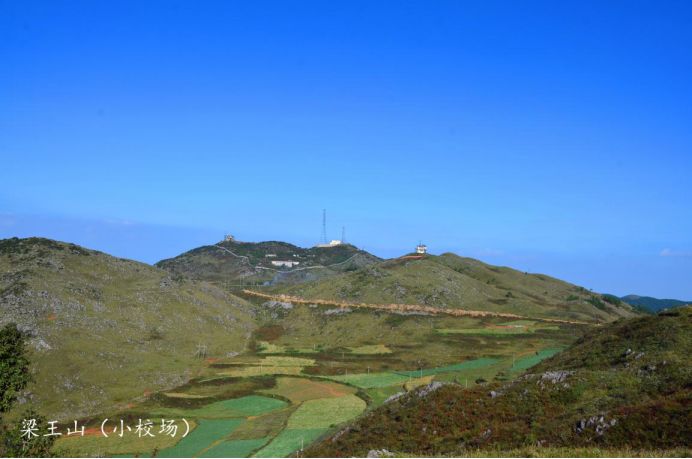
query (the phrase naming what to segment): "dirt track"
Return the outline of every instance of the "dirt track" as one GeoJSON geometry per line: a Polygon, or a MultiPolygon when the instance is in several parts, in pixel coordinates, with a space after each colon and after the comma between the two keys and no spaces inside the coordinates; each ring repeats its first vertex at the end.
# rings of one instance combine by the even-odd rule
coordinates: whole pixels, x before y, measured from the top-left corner
{"type": "Polygon", "coordinates": [[[246,289],[241,292],[247,295],[276,301],[293,303],[298,304],[313,304],[329,306],[334,306],[342,308],[365,308],[392,311],[395,312],[416,312],[429,314],[433,315],[444,314],[455,316],[480,317],[498,317],[512,319],[533,320],[546,322],[570,324],[583,325],[598,325],[594,323],[547,318],[529,317],[510,313],[444,308],[439,308],[425,305],[407,304],[378,304],[346,302],[340,302],[332,300],[312,299],[307,299],[283,294],[277,295],[272,295],[246,289]]]}

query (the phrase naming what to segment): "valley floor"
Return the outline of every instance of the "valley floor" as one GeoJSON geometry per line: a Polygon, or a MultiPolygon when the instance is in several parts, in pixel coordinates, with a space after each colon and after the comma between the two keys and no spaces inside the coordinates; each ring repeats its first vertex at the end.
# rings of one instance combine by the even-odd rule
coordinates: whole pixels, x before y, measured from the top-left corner
{"type": "Polygon", "coordinates": [[[471,387],[486,381],[510,379],[565,347],[579,335],[584,326],[492,317],[449,317],[337,309],[327,307],[271,302],[262,307],[266,315],[251,341],[251,352],[233,357],[207,356],[203,370],[188,384],[166,392],[151,395],[142,403],[129,405],[128,409],[84,420],[91,435],[61,438],[54,447],[58,454],[71,456],[242,457],[281,457],[291,455],[334,431],[341,425],[382,404],[387,399],[435,381],[453,382],[471,387]],[[176,437],[158,433],[162,419],[182,422],[183,417],[191,425],[190,434],[181,440],[183,424],[176,437]],[[107,429],[116,428],[121,419],[133,428],[122,435],[102,436],[100,422],[109,418],[107,429]],[[140,420],[152,420],[154,436],[139,437],[133,426],[140,420]]]}

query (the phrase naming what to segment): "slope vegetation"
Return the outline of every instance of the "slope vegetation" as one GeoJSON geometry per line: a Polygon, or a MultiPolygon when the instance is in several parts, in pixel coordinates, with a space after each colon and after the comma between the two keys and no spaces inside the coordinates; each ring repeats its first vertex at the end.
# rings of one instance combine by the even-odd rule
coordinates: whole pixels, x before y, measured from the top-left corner
{"type": "Polygon", "coordinates": [[[619,298],[623,301],[633,306],[639,307],[654,313],[665,309],[678,307],[690,304],[692,304],[692,301],[684,301],[672,299],[660,299],[652,297],[634,295],[632,294],[619,298]]]}
{"type": "Polygon", "coordinates": [[[242,352],[254,327],[249,303],[210,285],[181,279],[175,280],[165,271],[144,264],[118,258],[70,244],[40,238],[20,239],[0,239],[0,324],[14,322],[31,335],[34,382],[20,400],[20,405],[34,402],[45,414],[57,419],[80,417],[125,403],[147,392],[178,385],[190,378],[203,363],[202,357],[242,352]]]}
{"type": "Polygon", "coordinates": [[[632,307],[608,296],[594,294],[582,288],[545,275],[524,273],[509,268],[492,266],[473,259],[460,257],[453,254],[445,254],[440,256],[404,257],[375,264],[325,280],[319,280],[293,286],[278,286],[271,291],[308,299],[380,304],[404,304],[425,305],[437,308],[452,308],[513,314],[526,317],[551,318],[580,321],[602,322],[635,315],[632,307]]]}
{"type": "Polygon", "coordinates": [[[288,243],[274,241],[255,243],[231,241],[224,241],[215,245],[203,246],[184,253],[173,258],[160,261],[155,265],[173,273],[195,279],[221,283],[297,283],[329,277],[342,272],[353,270],[380,261],[380,259],[349,244],[345,244],[333,247],[322,247],[302,248],[288,243]],[[297,263],[289,267],[272,264],[280,261],[297,263]]]}
{"type": "Polygon", "coordinates": [[[647,451],[689,447],[692,430],[689,420],[692,397],[692,365],[688,357],[692,352],[692,308],[688,307],[658,315],[624,320],[591,330],[568,349],[535,366],[517,380],[465,389],[455,384],[435,384],[422,387],[390,402],[362,417],[358,421],[308,450],[306,455],[326,457],[364,456],[371,450],[387,450],[402,454],[462,456],[469,453],[487,455],[519,448],[533,448],[533,455],[545,447],[548,455],[554,455],[557,448],[600,448],[619,450],[630,449],[647,451]]]}

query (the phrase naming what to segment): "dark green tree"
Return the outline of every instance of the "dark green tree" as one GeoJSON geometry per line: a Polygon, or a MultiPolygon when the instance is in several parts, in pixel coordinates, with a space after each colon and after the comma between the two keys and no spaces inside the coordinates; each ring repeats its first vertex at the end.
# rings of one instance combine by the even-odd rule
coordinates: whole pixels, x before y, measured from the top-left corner
{"type": "Polygon", "coordinates": [[[48,432],[47,423],[45,418],[33,410],[29,409],[22,416],[22,420],[34,420],[37,429],[29,439],[26,435],[21,421],[11,426],[3,426],[2,438],[3,444],[0,448],[0,456],[13,457],[50,457],[52,448],[55,438],[54,436],[47,436],[48,432]]]}
{"type": "Polygon", "coordinates": [[[4,326],[0,331],[0,416],[11,408],[16,400],[17,396],[26,386],[30,380],[29,367],[29,363],[25,353],[25,342],[26,336],[17,328],[15,324],[11,323],[4,326]]]}
{"type": "Polygon", "coordinates": [[[4,424],[2,415],[10,410],[21,392],[31,380],[29,369],[29,362],[26,356],[25,344],[27,336],[11,322],[0,329],[0,457],[44,457],[51,456],[50,452],[55,437],[44,436],[47,432],[47,424],[44,418],[32,410],[25,411],[22,420],[34,419],[37,427],[36,436],[29,438],[22,432],[23,426],[21,421],[10,426],[4,424]]]}

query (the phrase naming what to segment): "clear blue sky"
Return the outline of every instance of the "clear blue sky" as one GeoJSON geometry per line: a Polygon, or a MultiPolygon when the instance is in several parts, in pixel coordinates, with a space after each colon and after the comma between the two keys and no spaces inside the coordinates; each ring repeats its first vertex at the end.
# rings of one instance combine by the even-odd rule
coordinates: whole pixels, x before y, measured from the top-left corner
{"type": "Polygon", "coordinates": [[[71,241],[122,256],[151,262],[221,238],[225,231],[249,241],[276,239],[309,246],[319,240],[322,208],[328,208],[329,237],[338,237],[345,224],[348,240],[383,257],[408,252],[421,239],[436,253],[450,251],[533,272],[544,272],[599,291],[692,299],[692,2],[583,1],[565,2],[424,1],[416,2],[52,1],[0,0],[0,237],[39,235],[71,241]]]}

